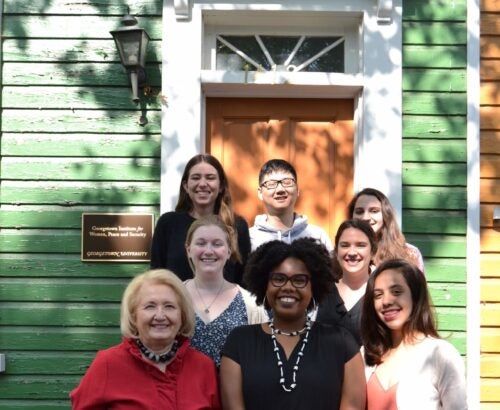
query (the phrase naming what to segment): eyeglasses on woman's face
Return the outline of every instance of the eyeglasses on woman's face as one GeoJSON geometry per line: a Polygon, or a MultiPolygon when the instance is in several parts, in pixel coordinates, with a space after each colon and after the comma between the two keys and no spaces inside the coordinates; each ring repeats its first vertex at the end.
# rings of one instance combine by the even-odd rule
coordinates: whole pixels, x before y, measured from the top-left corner
{"type": "Polygon", "coordinates": [[[278,287],[283,287],[289,280],[295,288],[300,289],[306,287],[309,282],[309,276],[305,274],[297,274],[292,276],[288,276],[282,273],[275,272],[270,274],[269,280],[273,286],[278,287]]]}
{"type": "Polygon", "coordinates": [[[280,180],[276,180],[272,179],[261,183],[260,187],[264,187],[269,190],[277,188],[280,183],[283,188],[287,188],[294,187],[296,183],[296,182],[294,178],[284,178],[280,180]]]}

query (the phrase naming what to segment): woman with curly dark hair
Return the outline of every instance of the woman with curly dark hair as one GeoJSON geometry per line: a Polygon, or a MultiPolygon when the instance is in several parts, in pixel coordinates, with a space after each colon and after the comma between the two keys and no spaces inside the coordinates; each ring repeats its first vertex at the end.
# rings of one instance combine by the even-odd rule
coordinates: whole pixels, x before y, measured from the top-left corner
{"type": "Polygon", "coordinates": [[[233,330],[227,338],[222,354],[220,377],[223,407],[232,410],[269,410],[289,408],[299,410],[364,409],[366,393],[362,360],[358,345],[348,331],[341,327],[312,323],[308,314],[325,296],[335,283],[331,274],[331,258],[326,248],[311,238],[301,238],[289,244],[276,240],[261,245],[250,257],[245,270],[244,279],[248,289],[255,295],[258,304],[264,304],[271,312],[272,320],[263,324],[242,326],[233,330]]]}

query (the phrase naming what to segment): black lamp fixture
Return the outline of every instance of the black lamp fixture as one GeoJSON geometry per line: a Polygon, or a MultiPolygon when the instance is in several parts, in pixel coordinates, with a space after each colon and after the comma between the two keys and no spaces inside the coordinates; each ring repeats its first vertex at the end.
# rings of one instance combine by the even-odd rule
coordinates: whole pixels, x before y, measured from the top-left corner
{"type": "Polygon", "coordinates": [[[132,99],[135,103],[139,103],[138,89],[143,87],[146,83],[146,73],[145,69],[146,51],[150,38],[146,31],[138,26],[136,18],[127,13],[121,20],[121,27],[116,30],[110,31],[113,37],[120,56],[121,63],[127,70],[129,74],[132,87],[132,99]]]}

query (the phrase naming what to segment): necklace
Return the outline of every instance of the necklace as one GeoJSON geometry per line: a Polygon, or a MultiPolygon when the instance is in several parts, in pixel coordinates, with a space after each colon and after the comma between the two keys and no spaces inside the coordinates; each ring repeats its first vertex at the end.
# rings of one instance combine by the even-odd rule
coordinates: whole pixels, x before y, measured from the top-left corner
{"type": "Polygon", "coordinates": [[[304,329],[288,334],[282,332],[275,329],[272,319],[268,324],[271,330],[271,336],[276,354],[277,359],[277,363],[280,370],[280,383],[282,387],[285,392],[290,392],[294,390],[296,386],[296,376],[298,372],[299,368],[299,363],[302,356],[303,356],[305,347],[308,341],[309,332],[311,328],[311,321],[307,319],[304,329]],[[285,380],[283,368],[283,363],[280,356],[279,348],[277,344],[276,338],[276,334],[282,334],[288,336],[294,333],[300,334],[304,332],[305,330],[305,335],[302,341],[302,344],[297,355],[297,359],[295,365],[293,366],[292,381],[288,388],[285,384],[285,380]]]}
{"type": "MultiPolygon", "coordinates": [[[[302,334],[307,330],[308,330],[307,326],[307,322],[306,325],[301,329],[297,331],[287,332],[281,330],[277,328],[274,328],[274,329],[275,334],[279,334],[292,337],[293,336],[297,336],[302,334]]],[[[273,326],[274,327],[274,323],[273,326]]]]}
{"type": "Polygon", "coordinates": [[[197,293],[199,297],[201,302],[205,308],[204,311],[205,314],[209,314],[210,313],[210,309],[213,304],[216,300],[220,294],[223,288],[224,284],[224,279],[222,280],[221,285],[217,293],[214,298],[209,305],[206,305],[200,293],[195,279],[193,279],[194,285],[197,293]]]}
{"type": "Polygon", "coordinates": [[[143,354],[150,360],[157,363],[164,363],[168,361],[173,358],[176,353],[178,349],[178,341],[174,339],[171,349],[167,352],[161,355],[159,355],[151,351],[144,345],[140,339],[136,339],[136,343],[143,354]]]}

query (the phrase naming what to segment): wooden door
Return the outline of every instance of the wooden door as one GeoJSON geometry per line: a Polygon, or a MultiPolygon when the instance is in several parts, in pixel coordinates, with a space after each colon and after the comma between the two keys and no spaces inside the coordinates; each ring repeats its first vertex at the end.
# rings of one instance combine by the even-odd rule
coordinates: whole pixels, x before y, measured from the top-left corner
{"type": "Polygon", "coordinates": [[[339,224],[346,218],[346,207],[352,196],[353,162],[353,99],[336,100],[324,99],[276,99],[208,98],[207,103],[207,150],[220,160],[228,176],[232,196],[236,212],[244,217],[251,227],[256,215],[264,212],[262,204],[257,196],[258,174],[263,163],[272,158],[282,158],[292,163],[297,170],[299,193],[296,211],[308,216],[309,222],[323,227],[332,239],[339,224]]]}

